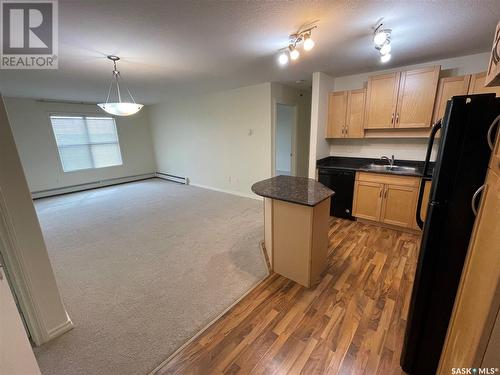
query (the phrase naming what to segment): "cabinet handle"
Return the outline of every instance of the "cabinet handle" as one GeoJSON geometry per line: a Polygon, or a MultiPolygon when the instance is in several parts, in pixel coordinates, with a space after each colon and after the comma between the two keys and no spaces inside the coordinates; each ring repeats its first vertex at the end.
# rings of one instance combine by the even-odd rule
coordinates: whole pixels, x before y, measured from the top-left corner
{"type": "Polygon", "coordinates": [[[493,128],[494,130],[496,124],[497,126],[500,121],[500,115],[498,115],[493,121],[488,130],[487,135],[487,141],[490,148],[493,152],[494,145],[494,141],[492,138],[493,132],[493,128]]]}
{"type": "Polygon", "coordinates": [[[396,116],[396,124],[399,123],[399,113],[397,113],[396,116]]]}
{"type": "Polygon", "coordinates": [[[383,187],[380,191],[379,196],[381,199],[383,192],[384,188],[383,187]]]}
{"type": "Polygon", "coordinates": [[[394,124],[394,113],[392,113],[391,116],[391,125],[394,124]]]}
{"type": "Polygon", "coordinates": [[[384,198],[387,198],[388,189],[386,188],[385,187],[384,198]]]}
{"type": "Polygon", "coordinates": [[[476,203],[477,198],[479,195],[484,189],[486,185],[484,184],[480,187],[479,187],[473,195],[471,201],[471,207],[475,217],[478,213],[476,206],[477,206],[476,203]]]}

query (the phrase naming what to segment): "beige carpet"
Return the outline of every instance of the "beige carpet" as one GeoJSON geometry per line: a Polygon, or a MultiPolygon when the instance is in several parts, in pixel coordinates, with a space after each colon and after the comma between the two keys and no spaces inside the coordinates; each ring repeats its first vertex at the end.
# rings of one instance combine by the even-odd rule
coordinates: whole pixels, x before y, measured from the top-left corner
{"type": "Polygon", "coordinates": [[[259,248],[259,241],[263,239],[263,220],[262,203],[256,200],[173,183],[157,179],[150,180],[38,200],[35,204],[56,276],[68,313],[77,327],[57,339],[35,350],[42,373],[46,375],[107,374],[145,374],[150,371],[247,291],[267,274],[265,263],[259,248]]]}

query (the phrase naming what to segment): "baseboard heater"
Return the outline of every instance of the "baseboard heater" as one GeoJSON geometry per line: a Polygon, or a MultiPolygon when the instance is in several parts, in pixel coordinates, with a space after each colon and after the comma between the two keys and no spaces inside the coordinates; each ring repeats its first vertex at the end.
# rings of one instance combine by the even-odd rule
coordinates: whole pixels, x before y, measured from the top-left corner
{"type": "Polygon", "coordinates": [[[187,177],[176,176],[174,175],[160,172],[156,172],[156,176],[163,179],[179,183],[188,185],[189,183],[189,178],[187,177]]]}
{"type": "Polygon", "coordinates": [[[72,185],[56,188],[42,190],[31,192],[32,198],[35,199],[57,195],[93,189],[101,187],[115,185],[130,182],[148,179],[155,177],[155,173],[149,173],[145,174],[121,177],[99,180],[85,183],[72,185]]]}

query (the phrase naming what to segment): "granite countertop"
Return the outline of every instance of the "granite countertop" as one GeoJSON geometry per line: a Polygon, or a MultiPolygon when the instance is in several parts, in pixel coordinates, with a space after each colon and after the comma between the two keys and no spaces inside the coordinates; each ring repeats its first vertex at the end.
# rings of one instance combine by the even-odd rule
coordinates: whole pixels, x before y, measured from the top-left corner
{"type": "Polygon", "coordinates": [[[254,184],[250,189],[256,194],[265,197],[308,206],[314,206],[333,195],[333,191],[315,180],[303,177],[283,176],[279,176],[261,181],[254,184]]]}
{"type": "MultiPolygon", "coordinates": [[[[401,160],[395,159],[395,165],[405,167],[412,167],[417,169],[414,171],[400,171],[382,170],[370,169],[366,166],[373,163],[376,164],[384,165],[388,163],[379,159],[329,156],[329,157],[324,158],[317,161],[317,167],[320,169],[339,169],[360,171],[364,171],[372,173],[376,173],[400,175],[422,177],[423,175],[423,169],[424,163],[423,161],[401,160]]],[[[429,166],[429,174],[432,174],[435,163],[431,162],[429,166]]]]}

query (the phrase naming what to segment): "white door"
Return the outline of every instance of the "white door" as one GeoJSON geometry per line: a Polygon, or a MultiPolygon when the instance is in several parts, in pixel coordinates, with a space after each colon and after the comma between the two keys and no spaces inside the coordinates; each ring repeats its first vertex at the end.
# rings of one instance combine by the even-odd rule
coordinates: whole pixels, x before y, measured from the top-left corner
{"type": "Polygon", "coordinates": [[[0,266],[0,374],[17,375],[35,375],[40,374],[39,368],[15,303],[9,286],[2,268],[0,266]]]}
{"type": "Polygon", "coordinates": [[[276,107],[276,134],[275,157],[275,175],[295,175],[294,148],[295,135],[294,137],[296,123],[296,106],[281,104],[278,103],[276,107]]]}

